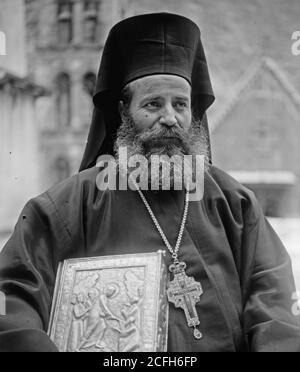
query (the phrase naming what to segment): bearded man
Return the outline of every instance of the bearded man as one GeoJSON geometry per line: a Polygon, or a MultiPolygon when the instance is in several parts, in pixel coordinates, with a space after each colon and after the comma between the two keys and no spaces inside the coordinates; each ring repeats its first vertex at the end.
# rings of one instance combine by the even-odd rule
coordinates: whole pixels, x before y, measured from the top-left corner
{"type": "Polygon", "coordinates": [[[136,80],[125,87],[121,95],[120,108],[122,123],[117,133],[117,138],[115,144],[115,150],[120,172],[126,177],[130,167],[128,167],[128,159],[139,159],[143,157],[147,162],[141,169],[139,186],[143,189],[176,189],[176,185],[181,190],[183,182],[193,182],[197,175],[193,157],[202,156],[205,163],[209,163],[209,158],[206,134],[200,120],[192,119],[191,104],[191,86],[185,79],[174,75],[162,75],[158,74],[136,80]],[[127,162],[123,164],[121,150],[126,149],[127,162]],[[183,162],[184,156],[190,156],[190,161],[183,162]]]}
{"type": "MultiPolygon", "coordinates": [[[[196,306],[197,316],[201,321],[200,327],[191,332],[183,311],[170,304],[168,339],[168,351],[300,351],[300,336],[299,317],[292,315],[292,297],[295,290],[289,255],[264,217],[254,194],[211,164],[210,148],[206,112],[214,98],[198,27],[188,19],[173,14],[157,13],[128,18],[114,26],[109,35],[103,52],[94,99],[95,108],[87,146],[79,173],[31,201],[25,206],[12,236],[1,253],[0,264],[0,290],[5,293],[7,302],[7,315],[0,318],[0,351],[56,351],[55,346],[46,335],[58,263],[69,258],[153,252],[165,248],[167,265],[200,283],[203,290],[201,300],[196,306]],[[129,156],[142,155],[151,163],[152,155],[178,156],[201,155],[205,157],[204,194],[202,200],[188,201],[189,190],[186,186],[179,190],[174,186],[179,164],[173,164],[173,180],[171,190],[141,190],[135,181],[138,190],[100,189],[97,179],[101,171],[95,166],[100,155],[115,155],[119,163],[120,174],[124,171],[120,159],[120,149],[126,147],[129,156]]],[[[164,180],[159,171],[155,176],[161,187],[164,180]]],[[[197,169],[191,165],[190,174],[195,175],[197,169]]],[[[148,187],[152,180],[148,173],[148,187]]]]}

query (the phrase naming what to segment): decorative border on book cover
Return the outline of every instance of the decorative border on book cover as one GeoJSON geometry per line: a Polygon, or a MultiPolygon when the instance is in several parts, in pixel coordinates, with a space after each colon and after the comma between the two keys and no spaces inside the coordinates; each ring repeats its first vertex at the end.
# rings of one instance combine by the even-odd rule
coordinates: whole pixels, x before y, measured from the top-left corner
{"type": "Polygon", "coordinates": [[[168,314],[168,303],[166,295],[166,288],[168,276],[166,266],[163,258],[165,251],[159,251],[154,253],[107,256],[64,260],[59,267],[54,294],[48,334],[60,351],[95,352],[158,352],[167,350],[168,314]]]}

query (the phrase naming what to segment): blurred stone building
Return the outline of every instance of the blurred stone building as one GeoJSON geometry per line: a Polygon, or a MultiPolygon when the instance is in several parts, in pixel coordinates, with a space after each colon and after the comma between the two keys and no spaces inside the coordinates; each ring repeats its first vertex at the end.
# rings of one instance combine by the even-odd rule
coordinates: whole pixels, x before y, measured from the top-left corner
{"type": "Polygon", "coordinates": [[[125,16],[125,1],[116,0],[26,0],[27,47],[30,73],[34,80],[47,87],[52,92],[51,96],[39,101],[38,120],[40,124],[40,154],[42,162],[41,177],[44,189],[64,179],[78,170],[83,152],[92,113],[92,98],[95,82],[104,41],[111,26],[125,16]]]}
{"type": "Polygon", "coordinates": [[[15,223],[18,216],[27,200],[33,197],[40,192],[39,166],[38,151],[39,144],[36,118],[36,99],[46,93],[44,89],[32,83],[29,79],[20,77],[7,71],[0,66],[0,105],[1,121],[0,126],[1,132],[0,143],[0,239],[10,233],[12,227],[15,223]]]}
{"type": "Polygon", "coordinates": [[[255,191],[266,214],[272,217],[294,217],[300,215],[299,153],[300,143],[299,102],[300,78],[299,59],[291,54],[291,34],[299,27],[300,9],[298,0],[256,0],[252,2],[228,0],[191,0],[183,3],[178,0],[154,0],[150,2],[145,0],[26,0],[27,47],[30,71],[34,80],[50,89],[52,96],[39,102],[38,119],[40,126],[40,154],[43,166],[41,178],[45,188],[63,179],[78,170],[91,118],[92,108],[91,99],[104,41],[111,26],[124,17],[150,12],[164,11],[175,12],[191,18],[200,26],[217,99],[209,114],[212,135],[214,163],[229,172],[240,181],[255,191]]]}
{"type": "Polygon", "coordinates": [[[215,151],[214,163],[231,172],[232,176],[254,191],[259,200],[265,214],[269,217],[299,217],[300,209],[300,95],[281,68],[271,59],[264,58],[248,67],[244,75],[237,83],[228,103],[221,109],[211,124],[213,147],[215,151]]]}
{"type": "Polygon", "coordinates": [[[27,77],[27,65],[25,45],[25,23],[23,3],[19,0],[0,0],[0,30],[6,37],[5,53],[1,53],[0,60],[0,207],[0,251],[3,243],[11,232],[21,210],[26,202],[40,192],[39,161],[38,151],[39,145],[39,129],[36,119],[36,106],[37,98],[45,94],[46,90],[36,84],[27,77]],[[11,27],[12,24],[19,27],[11,27]]]}

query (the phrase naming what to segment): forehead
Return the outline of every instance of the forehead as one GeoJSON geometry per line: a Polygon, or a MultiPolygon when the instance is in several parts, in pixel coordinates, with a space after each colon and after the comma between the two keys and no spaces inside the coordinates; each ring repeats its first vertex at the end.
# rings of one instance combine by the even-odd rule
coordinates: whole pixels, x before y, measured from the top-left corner
{"type": "Polygon", "coordinates": [[[137,80],[131,83],[131,87],[134,95],[141,98],[149,95],[162,95],[167,94],[176,95],[181,95],[189,97],[191,94],[191,87],[187,80],[181,77],[173,75],[151,75],[137,80]]]}

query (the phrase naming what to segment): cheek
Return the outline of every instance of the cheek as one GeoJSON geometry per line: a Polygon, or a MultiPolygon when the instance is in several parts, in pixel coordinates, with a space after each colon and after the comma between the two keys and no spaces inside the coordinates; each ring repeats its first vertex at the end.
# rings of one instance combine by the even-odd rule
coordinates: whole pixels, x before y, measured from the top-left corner
{"type": "Polygon", "coordinates": [[[156,119],[154,116],[149,113],[142,112],[135,114],[135,121],[134,119],[136,126],[140,129],[144,129],[152,126],[156,119]]]}
{"type": "Polygon", "coordinates": [[[191,112],[185,112],[187,113],[183,114],[181,119],[182,121],[183,126],[187,129],[189,129],[191,125],[192,120],[192,116],[191,112]]]}

